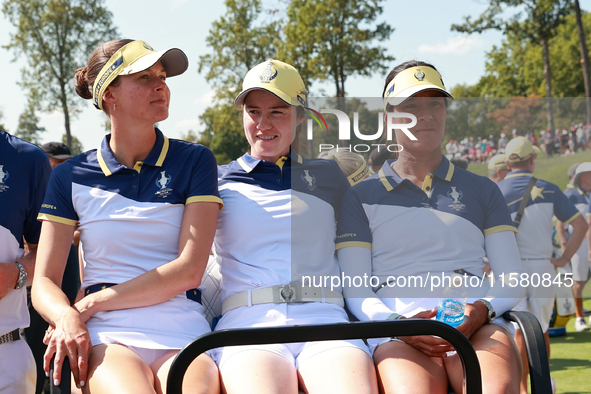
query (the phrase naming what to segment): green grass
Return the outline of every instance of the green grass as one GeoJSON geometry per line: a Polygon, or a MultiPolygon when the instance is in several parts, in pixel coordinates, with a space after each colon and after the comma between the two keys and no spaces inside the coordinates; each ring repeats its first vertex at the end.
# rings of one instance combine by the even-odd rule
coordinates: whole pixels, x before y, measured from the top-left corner
{"type": "MultiPolygon", "coordinates": [[[[582,393],[591,394],[591,331],[583,332],[579,333],[574,330],[574,317],[567,324],[567,335],[555,337],[550,337],[551,347],[550,369],[552,377],[556,380],[557,393],[567,394],[582,393]]],[[[591,296],[591,284],[588,283],[585,289],[585,297],[591,296]]],[[[591,310],[591,298],[584,299],[584,307],[591,310]]]]}
{"type": "MultiPolygon", "coordinates": [[[[574,329],[575,318],[571,318],[567,324],[567,334],[563,336],[550,337],[551,349],[550,368],[552,377],[556,380],[557,393],[566,394],[591,394],[591,331],[578,333],[574,329]]],[[[534,174],[537,178],[545,180],[555,184],[564,190],[568,181],[567,170],[573,164],[587,161],[591,161],[591,151],[585,151],[566,157],[537,158],[534,174]]],[[[487,164],[471,164],[468,170],[479,175],[488,176],[487,164]]],[[[588,283],[584,291],[584,307],[591,310],[591,283],[588,283]]]]}

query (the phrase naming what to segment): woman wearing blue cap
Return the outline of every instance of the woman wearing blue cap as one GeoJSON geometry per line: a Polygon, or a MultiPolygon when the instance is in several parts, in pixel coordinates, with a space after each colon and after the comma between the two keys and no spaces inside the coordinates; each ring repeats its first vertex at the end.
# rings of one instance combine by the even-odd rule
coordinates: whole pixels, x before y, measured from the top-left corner
{"type": "MultiPolygon", "coordinates": [[[[383,95],[386,112],[405,118],[409,128],[395,130],[396,140],[403,148],[397,161],[388,160],[377,173],[349,190],[343,199],[339,220],[337,246],[339,261],[344,275],[375,278],[373,287],[344,288],[349,310],[361,320],[383,320],[410,317],[433,318],[443,284],[450,285],[454,274],[460,272],[461,284],[471,277],[468,298],[463,322],[456,328],[470,339],[477,353],[483,373],[483,393],[518,393],[521,373],[517,349],[500,315],[514,306],[522,296],[523,289],[492,288],[482,279],[484,266],[483,257],[487,256],[496,275],[521,272],[513,225],[504,199],[496,185],[489,180],[453,166],[442,154],[441,146],[445,130],[448,100],[452,98],[445,88],[440,74],[431,64],[412,60],[395,67],[387,78],[383,95]]],[[[459,356],[447,353],[454,349],[443,339],[431,335],[367,340],[374,354],[380,386],[385,393],[448,393],[448,384],[458,393],[462,391],[463,377],[459,356]]]]}
{"type": "MultiPolygon", "coordinates": [[[[55,353],[55,371],[52,377],[59,384],[62,362],[67,355],[77,385],[87,393],[163,393],[172,357],[193,338],[210,330],[200,300],[200,285],[214,234],[221,202],[217,188],[217,167],[213,153],[201,146],[168,138],[152,125],[167,118],[170,99],[166,78],[182,74],[189,66],[185,54],[177,48],[159,52],[143,41],[118,40],[99,45],[92,54],[86,67],[76,70],[76,90],[81,97],[93,100],[94,106],[107,114],[111,122],[111,133],[105,137],[99,149],[89,151],[69,160],[54,170],[39,217],[43,222],[32,295],[34,306],[52,326],[43,368],[48,372],[51,358],[55,353]],[[59,287],[74,229],[80,230],[85,259],[84,297],[72,307],[59,287]]],[[[202,355],[191,366],[184,380],[184,392],[201,393],[219,393],[219,380],[216,365],[208,355],[202,355]]]]}
{"type": "MultiPolygon", "coordinates": [[[[213,248],[222,273],[222,317],[215,329],[279,326],[301,324],[324,324],[348,321],[340,289],[307,281],[306,276],[322,277],[340,275],[334,252],[336,229],[335,217],[343,194],[350,185],[334,160],[304,159],[291,148],[299,125],[303,121],[307,93],[300,75],[292,66],[277,60],[270,60],[253,67],[245,77],[242,90],[235,102],[241,109],[246,137],[250,145],[250,152],[219,169],[219,189],[225,205],[221,212],[213,248]]],[[[366,346],[361,340],[227,347],[211,351],[220,369],[223,387],[227,393],[298,393],[298,387],[309,393],[377,393],[375,370],[366,346]]]]}

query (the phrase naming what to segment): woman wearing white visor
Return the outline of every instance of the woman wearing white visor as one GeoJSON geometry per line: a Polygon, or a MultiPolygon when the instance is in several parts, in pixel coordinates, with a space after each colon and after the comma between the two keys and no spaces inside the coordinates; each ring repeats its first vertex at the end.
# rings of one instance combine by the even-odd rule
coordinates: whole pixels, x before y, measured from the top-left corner
{"type": "MultiPolygon", "coordinates": [[[[292,66],[277,60],[270,60],[253,67],[245,77],[242,90],[235,102],[241,109],[246,137],[250,145],[250,152],[219,169],[219,189],[225,205],[221,212],[213,247],[222,272],[222,317],[215,329],[280,326],[302,324],[324,324],[348,321],[340,289],[314,283],[304,277],[339,276],[339,268],[334,256],[336,232],[335,218],[341,198],[350,185],[334,160],[304,159],[291,148],[299,124],[303,121],[307,94],[300,75],[292,66]]],[[[299,387],[308,393],[377,393],[375,370],[367,348],[362,340],[226,347],[212,351],[220,369],[223,387],[227,393],[297,393],[299,387]]]]}
{"type": "MultiPolygon", "coordinates": [[[[387,77],[383,94],[386,112],[398,114],[407,120],[396,123],[409,123],[409,129],[395,129],[397,143],[403,146],[398,159],[386,161],[380,171],[349,190],[343,199],[339,220],[337,244],[338,256],[343,275],[378,278],[376,287],[344,288],[348,307],[361,321],[394,319],[405,317],[434,318],[443,281],[438,283],[433,277],[449,282],[455,271],[466,277],[478,277],[469,282],[476,288],[468,287],[468,303],[465,308],[465,320],[456,328],[470,339],[477,353],[481,366],[484,393],[518,393],[521,373],[519,356],[511,335],[503,325],[509,326],[499,316],[514,306],[522,296],[523,289],[489,288],[488,281],[482,281],[483,257],[487,255],[495,275],[521,272],[513,225],[504,199],[496,185],[488,179],[453,166],[442,154],[441,144],[444,137],[448,100],[453,98],[446,90],[440,75],[432,65],[417,60],[398,65],[387,77]]],[[[380,384],[385,393],[447,393],[449,383],[457,394],[461,392],[463,381],[461,364],[458,355],[446,355],[454,349],[443,339],[431,336],[368,339],[377,368],[380,384]]]]}
{"type": "MultiPolygon", "coordinates": [[[[111,121],[111,133],[105,137],[99,149],[89,151],[69,160],[54,170],[39,217],[43,223],[32,295],[34,306],[53,327],[44,361],[44,370],[49,371],[50,358],[55,354],[55,372],[51,378],[59,382],[63,358],[68,356],[76,383],[86,393],[163,393],[172,358],[192,339],[210,330],[200,299],[199,285],[207,262],[221,204],[217,187],[217,167],[213,154],[202,146],[167,138],[153,125],[167,118],[170,96],[165,78],[184,73],[188,66],[186,55],[179,49],[157,52],[144,41],[116,40],[101,45],[93,51],[87,66],[76,70],[76,91],[82,98],[92,99],[95,107],[104,111],[111,121]],[[84,297],[72,307],[59,287],[72,237],[76,227],[80,230],[86,265],[83,285],[84,297]]],[[[183,385],[185,393],[219,393],[219,380],[216,365],[208,355],[201,355],[190,367],[183,385]]]]}

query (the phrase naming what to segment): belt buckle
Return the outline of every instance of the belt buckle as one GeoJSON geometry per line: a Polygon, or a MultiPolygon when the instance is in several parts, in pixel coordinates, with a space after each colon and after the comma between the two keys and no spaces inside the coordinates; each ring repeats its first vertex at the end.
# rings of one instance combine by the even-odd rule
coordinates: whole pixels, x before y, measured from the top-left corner
{"type": "Polygon", "coordinates": [[[295,285],[276,285],[272,287],[273,289],[273,303],[284,303],[301,302],[301,294],[299,286],[295,285]]]}

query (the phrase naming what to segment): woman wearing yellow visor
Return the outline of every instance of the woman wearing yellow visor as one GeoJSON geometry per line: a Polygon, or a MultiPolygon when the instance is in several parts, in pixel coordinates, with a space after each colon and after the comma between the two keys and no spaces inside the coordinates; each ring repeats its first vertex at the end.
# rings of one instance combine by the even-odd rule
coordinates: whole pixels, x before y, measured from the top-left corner
{"type": "MultiPolygon", "coordinates": [[[[338,222],[337,243],[338,256],[343,274],[352,277],[372,277],[371,286],[347,287],[344,291],[350,311],[362,321],[396,319],[405,317],[435,318],[439,298],[457,272],[461,277],[453,283],[462,286],[467,283],[467,301],[463,317],[450,322],[472,342],[480,361],[484,393],[518,393],[521,373],[519,357],[510,332],[511,326],[498,316],[515,306],[522,296],[523,290],[492,287],[483,278],[483,257],[487,255],[495,275],[521,272],[513,225],[503,196],[492,181],[453,166],[442,153],[441,144],[444,137],[448,102],[452,97],[446,90],[440,74],[432,65],[417,60],[398,65],[388,76],[383,94],[386,111],[404,117],[409,128],[395,130],[397,143],[403,146],[398,159],[386,161],[378,173],[350,188],[343,199],[338,222]]],[[[462,392],[463,377],[461,363],[450,344],[441,338],[430,336],[369,339],[381,386],[385,393],[447,393],[449,384],[457,394],[462,392]]]]}
{"type": "MultiPolygon", "coordinates": [[[[185,54],[177,48],[159,52],[143,41],[119,40],[99,45],[92,54],[87,66],[76,70],[76,91],[83,98],[92,99],[95,107],[104,111],[111,121],[111,133],[105,137],[99,149],[87,151],[54,169],[39,218],[43,223],[32,295],[34,306],[53,328],[46,339],[48,346],[44,361],[44,371],[49,371],[51,357],[55,354],[55,371],[51,379],[59,383],[62,363],[67,355],[77,385],[86,393],[163,393],[172,358],[192,339],[210,330],[201,302],[200,284],[212,243],[221,202],[217,188],[217,168],[214,156],[209,150],[199,145],[167,138],[153,125],[168,118],[170,94],[165,78],[181,74],[189,67],[185,54]],[[85,262],[83,287],[84,297],[72,307],[59,287],[74,229],[80,230],[85,262]]],[[[184,381],[184,393],[219,393],[219,380],[216,365],[208,355],[202,355],[192,364],[184,381]]]]}

